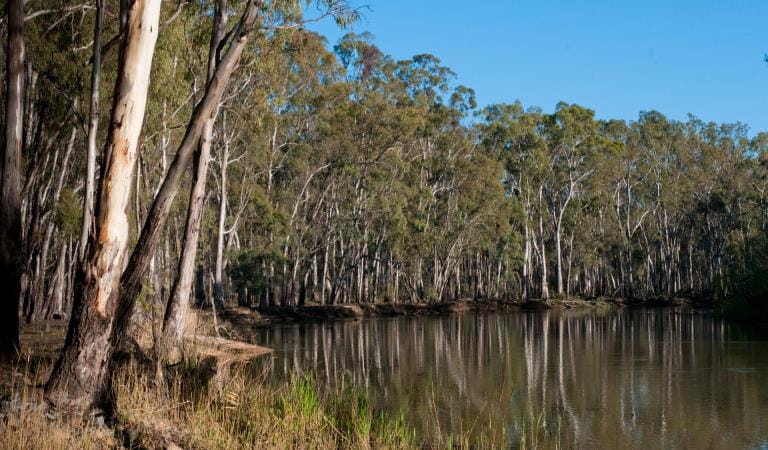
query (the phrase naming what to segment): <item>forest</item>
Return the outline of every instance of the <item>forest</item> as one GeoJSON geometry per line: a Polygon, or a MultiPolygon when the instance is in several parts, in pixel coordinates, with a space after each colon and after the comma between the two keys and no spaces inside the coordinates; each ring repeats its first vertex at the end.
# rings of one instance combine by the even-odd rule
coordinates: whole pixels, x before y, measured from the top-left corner
{"type": "Polygon", "coordinates": [[[343,28],[355,22],[365,10],[345,0],[164,1],[156,0],[7,0],[0,29],[4,37],[2,92],[4,138],[0,206],[0,284],[3,288],[0,351],[7,362],[21,353],[20,328],[56,319],[68,323],[64,345],[45,386],[45,398],[56,407],[81,413],[108,408],[113,356],[132,326],[145,320],[158,330],[159,356],[168,359],[182,344],[190,311],[330,305],[441,303],[459,301],[622,298],[627,299],[685,298],[748,315],[766,314],[768,253],[768,133],[752,133],[745,124],[668,119],[662,112],[644,111],[633,121],[602,119],[587,104],[524,105],[519,102],[479,106],[472,88],[458,84],[456,74],[431,53],[397,61],[377,46],[373,34],[348,32],[337,43],[307,29],[308,24],[329,16],[343,28]]]}

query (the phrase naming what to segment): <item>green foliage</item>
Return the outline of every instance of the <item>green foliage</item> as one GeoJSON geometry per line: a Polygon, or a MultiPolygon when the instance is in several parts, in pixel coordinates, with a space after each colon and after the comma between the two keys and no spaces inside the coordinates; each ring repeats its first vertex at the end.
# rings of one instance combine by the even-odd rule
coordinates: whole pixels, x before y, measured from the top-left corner
{"type": "Polygon", "coordinates": [[[279,282],[268,277],[270,265],[279,266],[284,260],[281,254],[275,251],[259,251],[256,249],[247,249],[234,253],[231,257],[232,261],[229,270],[229,275],[234,287],[237,292],[248,292],[252,294],[260,294],[270,286],[270,282],[279,282]]]}
{"type": "MultiPolygon", "coordinates": [[[[489,105],[478,112],[474,90],[457,84],[456,74],[435,55],[419,54],[398,61],[378,48],[371,33],[347,33],[330,49],[325,37],[301,27],[302,22],[330,15],[344,26],[359,17],[360,10],[347,0],[275,0],[261,3],[260,32],[253,34],[232,77],[215,122],[205,210],[200,226],[198,291],[201,295],[215,261],[220,227],[224,232],[226,286],[248,303],[265,299],[294,305],[301,300],[355,302],[387,300],[442,301],[455,298],[536,296],[561,282],[558,295],[655,296],[676,294],[703,297],[727,297],[759,282],[759,276],[748,277],[744,267],[762,267],[754,260],[768,215],[768,135],[762,133],[750,140],[744,125],[706,123],[694,117],[682,123],[655,111],[642,112],[636,121],[597,120],[593,109],[561,102],[550,112],[516,103],[489,105]],[[218,211],[223,203],[225,215],[220,225],[218,211]]],[[[134,242],[205,84],[212,22],[211,2],[165,3],[156,51],[130,211],[130,243],[134,242]]],[[[40,131],[27,130],[34,144],[25,149],[25,170],[57,173],[46,150],[65,144],[61,124],[82,123],[88,117],[93,10],[67,0],[55,0],[48,7],[67,12],[53,21],[30,19],[26,30],[33,108],[40,131]]],[[[33,254],[44,239],[46,221],[54,220],[61,237],[78,235],[85,161],[76,155],[59,202],[36,205],[35,193],[44,191],[45,176],[34,175],[28,193],[30,224],[42,224],[28,231],[33,254]]],[[[154,259],[159,280],[172,280],[184,230],[188,195],[177,195],[163,238],[163,251],[154,259]]],[[[117,63],[117,45],[104,50],[98,144],[103,145],[117,63]]],[[[118,35],[116,5],[107,5],[104,41],[118,35]]],[[[230,26],[239,16],[243,2],[231,3],[230,26]]],[[[85,147],[85,135],[77,134],[77,148],[85,147]]],[[[191,188],[187,177],[180,192],[191,188]]]]}
{"type": "Polygon", "coordinates": [[[55,222],[60,232],[64,235],[70,237],[76,236],[79,234],[82,221],[82,202],[71,188],[64,188],[61,193],[55,211],[55,222]]]}
{"type": "Polygon", "coordinates": [[[291,381],[289,390],[277,399],[275,406],[275,413],[280,417],[285,417],[289,415],[295,414],[305,419],[317,414],[320,402],[315,386],[314,381],[311,375],[294,375],[291,381]]]}
{"type": "MultiPolygon", "coordinates": [[[[350,387],[339,389],[329,400],[328,409],[329,419],[334,428],[343,436],[356,436],[358,440],[369,442],[374,445],[388,448],[410,446],[416,443],[415,430],[406,424],[405,418],[402,413],[393,416],[384,412],[376,413],[369,403],[367,395],[360,390],[350,387]]],[[[349,439],[350,444],[355,440],[349,439]]]]}

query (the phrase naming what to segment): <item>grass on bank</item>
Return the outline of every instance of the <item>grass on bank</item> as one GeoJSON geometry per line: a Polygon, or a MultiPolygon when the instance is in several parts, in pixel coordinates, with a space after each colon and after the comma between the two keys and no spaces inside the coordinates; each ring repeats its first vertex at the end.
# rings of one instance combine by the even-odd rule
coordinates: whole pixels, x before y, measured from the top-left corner
{"type": "Polygon", "coordinates": [[[148,445],[142,439],[158,440],[149,433],[141,434],[140,430],[153,430],[183,443],[182,447],[221,448],[344,448],[400,447],[415,443],[415,436],[404,423],[402,416],[392,417],[383,413],[376,413],[368,404],[365,395],[350,389],[335,392],[321,390],[311,377],[297,375],[277,389],[249,376],[245,371],[238,372],[219,389],[201,381],[206,375],[199,373],[200,365],[189,364],[182,369],[183,374],[174,378],[166,389],[159,389],[145,376],[134,370],[127,370],[121,374],[115,389],[120,422],[126,429],[139,431],[137,444],[148,445]]]}
{"type": "MultiPolygon", "coordinates": [[[[132,448],[162,448],[174,445],[185,448],[225,449],[236,448],[377,448],[414,447],[417,437],[401,415],[392,416],[374,410],[369,404],[366,396],[351,388],[335,391],[319,388],[311,376],[295,376],[278,388],[249,377],[246,371],[239,371],[221,386],[215,386],[205,365],[187,361],[167,383],[156,383],[154,377],[131,364],[115,374],[114,387],[118,421],[110,427],[94,424],[75,426],[50,413],[43,403],[41,389],[32,383],[15,383],[3,392],[4,401],[13,404],[0,423],[0,438],[3,448],[18,449],[49,449],[72,448],[93,449],[123,447],[132,448]]],[[[25,367],[18,367],[17,372],[25,372],[25,367]]],[[[31,381],[28,371],[23,378],[31,381]]]]}

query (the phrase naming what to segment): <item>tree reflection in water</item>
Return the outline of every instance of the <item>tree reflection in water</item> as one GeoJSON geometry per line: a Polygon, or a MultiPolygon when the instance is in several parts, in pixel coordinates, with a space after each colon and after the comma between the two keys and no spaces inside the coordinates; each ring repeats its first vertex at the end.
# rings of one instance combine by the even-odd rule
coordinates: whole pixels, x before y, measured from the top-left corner
{"type": "Polygon", "coordinates": [[[590,311],[493,314],[468,313],[446,317],[415,317],[291,325],[261,330],[257,342],[277,349],[270,371],[277,380],[296,370],[314,371],[318,379],[336,387],[350,383],[367,390],[378,407],[402,411],[424,439],[445,434],[505,433],[503,438],[514,444],[525,424],[537,419],[547,422],[550,428],[558,427],[565,446],[612,448],[640,447],[691,448],[742,448],[756,445],[768,436],[768,341],[755,330],[712,317],[673,309],[626,309],[604,313],[590,311]]]}

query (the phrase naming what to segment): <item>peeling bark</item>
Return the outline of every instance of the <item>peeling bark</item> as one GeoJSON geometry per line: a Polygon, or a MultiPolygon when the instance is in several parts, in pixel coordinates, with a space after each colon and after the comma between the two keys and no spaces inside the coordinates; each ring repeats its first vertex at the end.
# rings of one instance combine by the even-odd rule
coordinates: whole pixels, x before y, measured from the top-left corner
{"type": "Polygon", "coordinates": [[[129,236],[127,210],[129,205],[132,174],[137,158],[138,143],[145,111],[153,55],[157,38],[161,4],[161,0],[136,0],[129,6],[124,38],[121,44],[119,67],[97,200],[95,219],[96,232],[89,239],[86,257],[77,275],[73,313],[64,348],[46,387],[47,398],[56,406],[76,414],[88,413],[109,406],[106,397],[109,374],[109,363],[117,339],[113,332],[119,314],[120,276],[125,264],[129,236]]]}

